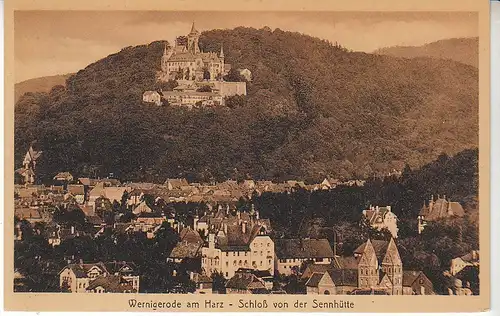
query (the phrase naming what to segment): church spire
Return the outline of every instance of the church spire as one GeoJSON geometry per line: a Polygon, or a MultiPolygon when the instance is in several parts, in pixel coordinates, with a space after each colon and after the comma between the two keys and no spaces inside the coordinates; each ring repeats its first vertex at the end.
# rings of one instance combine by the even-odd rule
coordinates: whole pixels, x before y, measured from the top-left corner
{"type": "Polygon", "coordinates": [[[195,27],[195,23],[193,20],[192,27],[190,33],[197,33],[197,31],[195,27]]]}
{"type": "Polygon", "coordinates": [[[165,42],[163,55],[167,55],[167,42],[166,44],[165,42]]]}
{"type": "Polygon", "coordinates": [[[223,45],[222,43],[221,46],[219,57],[221,58],[224,58],[223,45]]]}

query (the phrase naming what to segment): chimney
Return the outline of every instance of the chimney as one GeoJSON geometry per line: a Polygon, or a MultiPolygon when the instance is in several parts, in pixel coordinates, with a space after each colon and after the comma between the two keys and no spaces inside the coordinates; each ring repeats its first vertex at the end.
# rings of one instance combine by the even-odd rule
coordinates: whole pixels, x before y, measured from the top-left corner
{"type": "Polygon", "coordinates": [[[194,280],[194,273],[192,270],[190,273],[190,280],[194,280]]]}
{"type": "Polygon", "coordinates": [[[259,211],[256,211],[256,218],[258,221],[259,217],[259,211]]]}
{"type": "Polygon", "coordinates": [[[391,211],[391,206],[386,206],[386,209],[389,211],[391,211]]]}
{"type": "Polygon", "coordinates": [[[242,233],[245,234],[246,233],[247,223],[245,220],[242,224],[242,233]]]}
{"type": "Polygon", "coordinates": [[[241,219],[241,213],[238,209],[237,211],[237,218],[240,219],[241,219]]]}
{"type": "Polygon", "coordinates": [[[74,234],[75,232],[75,227],[73,226],[71,226],[71,234],[74,234]]]}

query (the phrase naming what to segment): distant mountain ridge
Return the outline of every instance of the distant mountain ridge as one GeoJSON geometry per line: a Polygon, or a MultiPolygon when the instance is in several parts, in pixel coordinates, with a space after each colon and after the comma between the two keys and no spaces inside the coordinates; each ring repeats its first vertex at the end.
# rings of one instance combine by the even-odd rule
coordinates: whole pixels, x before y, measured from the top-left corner
{"type": "Polygon", "coordinates": [[[473,37],[471,38],[459,38],[445,39],[419,46],[397,46],[382,48],[372,52],[375,54],[406,58],[427,57],[431,58],[448,59],[476,67],[478,69],[479,51],[479,41],[478,37],[473,37]]]}
{"type": "Polygon", "coordinates": [[[17,102],[22,95],[28,92],[49,92],[54,86],[59,85],[65,85],[66,81],[72,74],[57,75],[40,77],[39,77],[26,80],[15,84],[15,102],[17,102]]]}
{"type": "Polygon", "coordinates": [[[51,179],[58,171],[69,171],[75,176],[95,175],[104,176],[111,172],[120,179],[162,182],[169,177],[185,177],[192,182],[246,178],[275,180],[296,179],[320,181],[326,176],[349,178],[359,178],[401,169],[406,162],[412,167],[421,166],[436,159],[442,152],[452,155],[463,150],[478,147],[478,68],[450,60],[427,58],[404,59],[381,55],[350,51],[321,39],[286,31],[239,27],[231,30],[215,30],[202,32],[199,46],[205,51],[218,51],[222,43],[227,62],[235,68],[248,68],[252,73],[253,80],[247,84],[248,96],[226,107],[189,110],[168,106],[163,107],[142,105],[142,92],[162,88],[155,81],[166,42],[158,41],[145,45],[125,48],[90,65],[68,78],[66,88],[59,87],[47,93],[32,94],[20,99],[16,106],[15,143],[16,165],[21,164],[23,156],[30,144],[36,140],[35,149],[44,151],[44,155],[37,166],[40,177],[51,179]]]}

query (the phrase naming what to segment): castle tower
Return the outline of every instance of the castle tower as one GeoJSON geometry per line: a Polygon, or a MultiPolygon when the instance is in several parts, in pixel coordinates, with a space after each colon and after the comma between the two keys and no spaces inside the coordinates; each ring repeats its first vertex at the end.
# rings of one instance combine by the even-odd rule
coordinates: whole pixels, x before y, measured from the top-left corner
{"type": "Polygon", "coordinates": [[[200,53],[199,45],[199,41],[200,33],[196,30],[194,22],[193,22],[191,30],[189,34],[188,35],[188,51],[195,55],[200,53]]]}
{"type": "Polygon", "coordinates": [[[168,70],[168,61],[170,58],[172,54],[172,50],[169,50],[167,47],[167,43],[165,43],[164,50],[161,60],[161,68],[162,72],[166,73],[168,77],[169,68],[168,70]]]}

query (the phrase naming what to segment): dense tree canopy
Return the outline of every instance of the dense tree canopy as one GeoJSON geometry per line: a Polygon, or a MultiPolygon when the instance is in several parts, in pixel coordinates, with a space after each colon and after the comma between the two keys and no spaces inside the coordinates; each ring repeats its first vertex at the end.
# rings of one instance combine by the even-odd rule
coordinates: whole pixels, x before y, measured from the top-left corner
{"type": "Polygon", "coordinates": [[[454,154],[461,150],[478,146],[478,72],[476,68],[448,60],[424,58],[404,59],[349,51],[339,45],[332,45],[326,41],[292,32],[261,30],[240,27],[233,30],[216,30],[202,33],[200,44],[205,51],[217,51],[222,43],[226,49],[226,60],[234,68],[249,68],[254,79],[247,86],[247,98],[229,100],[227,108],[185,110],[168,106],[156,107],[141,105],[142,93],[146,90],[170,90],[176,85],[172,82],[157,84],[156,79],[165,42],[126,48],[88,66],[68,79],[66,87],[56,86],[48,93],[28,93],[21,97],[16,106],[15,126],[16,166],[21,164],[23,155],[31,143],[44,152],[39,164],[39,177],[50,180],[59,170],[68,170],[76,176],[105,175],[111,172],[124,180],[164,181],[166,177],[186,177],[191,180],[246,178],[281,180],[295,178],[318,181],[327,175],[338,177],[367,177],[397,169],[405,162],[413,168],[435,159],[442,153],[454,154]]]}

